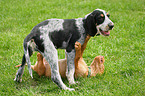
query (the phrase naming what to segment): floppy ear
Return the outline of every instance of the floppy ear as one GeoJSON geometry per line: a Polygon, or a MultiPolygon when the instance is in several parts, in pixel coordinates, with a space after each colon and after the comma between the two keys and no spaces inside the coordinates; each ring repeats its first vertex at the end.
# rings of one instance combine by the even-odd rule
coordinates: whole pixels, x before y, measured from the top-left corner
{"type": "Polygon", "coordinates": [[[95,35],[97,32],[95,21],[95,19],[93,15],[91,14],[87,16],[86,20],[85,24],[86,22],[85,26],[86,24],[86,29],[87,33],[91,36],[95,36],[95,35]]]}

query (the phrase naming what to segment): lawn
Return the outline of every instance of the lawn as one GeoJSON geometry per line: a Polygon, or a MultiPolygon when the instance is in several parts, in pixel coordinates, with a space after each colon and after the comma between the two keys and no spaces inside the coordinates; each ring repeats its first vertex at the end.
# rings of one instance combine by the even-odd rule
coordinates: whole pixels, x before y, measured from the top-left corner
{"type": "MultiPolygon", "coordinates": [[[[145,96],[145,0],[0,0],[0,96],[23,95],[31,95],[29,96],[38,95],[58,95],[62,96],[85,95],[91,95],[103,96],[101,95],[110,96],[145,96]],[[112,34],[108,37],[101,36],[97,37],[92,37],[88,44],[83,56],[87,64],[90,65],[95,56],[101,55],[105,57],[105,72],[102,76],[98,76],[90,78],[82,78],[76,79],[81,83],[74,85],[69,85],[67,79],[63,79],[64,83],[72,88],[75,88],[75,91],[70,92],[59,89],[51,80],[50,78],[43,77],[39,78],[39,77],[34,71],[33,74],[34,79],[31,78],[26,67],[22,79],[24,80],[20,83],[14,82],[15,75],[18,69],[13,66],[20,64],[23,54],[23,42],[24,38],[28,35],[33,27],[39,23],[47,19],[54,18],[60,18],[65,19],[78,18],[82,17],[98,8],[103,9],[109,12],[111,16],[110,19],[114,22],[115,26],[111,33],[112,34]]],[[[59,49],[58,54],[60,59],[65,57],[64,50],[59,49]]],[[[31,59],[33,65],[36,61],[36,52],[31,59]]]]}

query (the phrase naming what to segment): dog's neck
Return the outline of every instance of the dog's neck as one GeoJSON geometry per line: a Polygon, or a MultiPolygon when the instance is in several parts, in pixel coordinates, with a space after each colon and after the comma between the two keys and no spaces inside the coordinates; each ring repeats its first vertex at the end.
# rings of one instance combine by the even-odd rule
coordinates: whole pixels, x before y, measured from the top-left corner
{"type": "Polygon", "coordinates": [[[88,73],[87,77],[90,77],[91,75],[91,67],[88,66],[88,73]]]}

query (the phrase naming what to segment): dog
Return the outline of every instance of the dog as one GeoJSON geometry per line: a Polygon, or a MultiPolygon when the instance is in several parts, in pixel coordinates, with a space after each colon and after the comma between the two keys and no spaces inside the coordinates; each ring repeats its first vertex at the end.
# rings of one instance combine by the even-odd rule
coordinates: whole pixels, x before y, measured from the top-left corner
{"type": "MultiPolygon", "coordinates": [[[[90,66],[87,66],[87,65],[84,60],[82,56],[83,56],[83,52],[86,47],[86,45],[90,37],[88,35],[83,45],[81,46],[82,45],[78,42],[75,43],[75,48],[76,52],[75,57],[75,75],[74,73],[75,78],[81,77],[85,77],[96,76],[98,74],[103,74],[104,72],[104,57],[102,56],[96,56],[90,66]]],[[[37,63],[36,61],[35,65],[31,65],[31,67],[40,77],[44,75],[47,77],[51,77],[51,69],[49,64],[43,57],[40,53],[37,53],[37,63]]],[[[66,78],[67,61],[67,58],[63,59],[61,59],[58,61],[59,67],[59,72],[62,78],[66,78]]],[[[21,65],[22,64],[15,66],[16,67],[20,67],[21,65]]]]}
{"type": "Polygon", "coordinates": [[[48,62],[49,62],[51,69],[51,77],[52,81],[58,85],[58,87],[59,87],[65,90],[69,90],[71,91],[75,89],[71,88],[70,88],[65,85],[62,81],[61,77],[59,73],[58,60],[57,50],[58,48],[62,49],[66,49],[67,62],[67,66],[66,75],[68,80],[70,84],[75,84],[74,78],[75,66],[74,60],[75,58],[75,42],[78,41],[82,46],[84,42],[87,35],[94,36],[98,34],[101,34],[105,36],[109,36],[110,35],[110,31],[108,30],[112,30],[114,26],[113,22],[109,19],[109,14],[103,10],[99,9],[97,9],[92,12],[86,15],[85,18],[71,19],[49,19],[42,22],[37,25],[33,28],[31,32],[24,40],[23,46],[24,48],[24,54],[22,60],[22,64],[18,70],[15,77],[14,81],[20,82],[23,80],[21,79],[24,72],[24,68],[27,61],[27,63],[29,72],[31,77],[33,78],[32,73],[30,58],[34,51],[38,51],[46,60],[48,62]]]}

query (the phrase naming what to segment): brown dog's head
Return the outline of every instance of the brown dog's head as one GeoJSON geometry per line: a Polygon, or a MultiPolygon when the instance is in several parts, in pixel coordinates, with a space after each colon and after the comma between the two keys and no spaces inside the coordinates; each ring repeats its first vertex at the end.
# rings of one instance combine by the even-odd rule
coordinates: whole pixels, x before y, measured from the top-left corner
{"type": "Polygon", "coordinates": [[[104,60],[105,62],[104,57],[105,56],[96,56],[94,60],[94,62],[96,62],[98,64],[104,64],[104,60]]]}
{"type": "Polygon", "coordinates": [[[104,61],[104,56],[96,56],[92,63],[91,62],[91,66],[90,66],[93,72],[92,71],[92,76],[96,76],[96,74],[99,74],[97,73],[102,74],[104,73],[104,63],[105,59],[104,61]]]}

